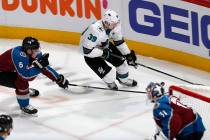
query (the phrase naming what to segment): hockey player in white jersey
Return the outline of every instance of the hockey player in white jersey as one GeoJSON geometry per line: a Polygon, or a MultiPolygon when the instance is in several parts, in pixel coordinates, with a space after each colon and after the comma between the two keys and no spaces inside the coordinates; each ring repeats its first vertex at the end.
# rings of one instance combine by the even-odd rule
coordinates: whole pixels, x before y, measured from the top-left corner
{"type": "Polygon", "coordinates": [[[130,50],[124,40],[121,32],[121,28],[120,19],[117,13],[113,10],[109,10],[105,12],[105,13],[102,19],[97,21],[92,24],[83,32],[81,37],[80,44],[81,50],[84,55],[85,61],[90,68],[106,83],[108,87],[112,89],[117,90],[118,88],[115,82],[117,78],[118,82],[123,85],[132,87],[137,86],[137,81],[129,78],[128,64],[129,65],[135,66],[136,57],[135,52],[130,50]],[[112,63],[111,64],[116,67],[116,71],[111,68],[106,62],[112,63]],[[116,57],[116,55],[122,57],[116,57]],[[119,59],[124,58],[126,59],[119,59]]]}

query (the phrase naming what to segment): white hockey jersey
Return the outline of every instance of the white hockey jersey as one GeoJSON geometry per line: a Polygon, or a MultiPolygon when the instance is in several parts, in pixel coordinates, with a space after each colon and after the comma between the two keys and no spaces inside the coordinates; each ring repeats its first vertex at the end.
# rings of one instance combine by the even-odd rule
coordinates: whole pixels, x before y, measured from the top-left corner
{"type": "MultiPolygon", "coordinates": [[[[83,55],[91,58],[98,57],[102,56],[103,52],[103,49],[109,46],[109,41],[110,39],[114,41],[119,41],[123,40],[123,38],[121,30],[121,24],[119,24],[109,33],[107,33],[103,26],[102,21],[100,20],[90,25],[82,34],[80,41],[80,47],[83,54],[83,55]]],[[[128,47],[125,42],[121,44],[117,46],[116,46],[123,55],[129,54],[130,52],[129,48],[128,47]]]]}

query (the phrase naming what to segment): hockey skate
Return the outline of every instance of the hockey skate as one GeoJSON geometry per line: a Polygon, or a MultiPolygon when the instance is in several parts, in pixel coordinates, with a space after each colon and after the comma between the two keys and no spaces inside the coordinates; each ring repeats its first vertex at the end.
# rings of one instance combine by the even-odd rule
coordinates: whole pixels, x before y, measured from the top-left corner
{"type": "Polygon", "coordinates": [[[38,111],[37,109],[30,105],[29,105],[25,107],[20,107],[21,111],[25,114],[31,115],[35,115],[38,111]]]}
{"type": "Polygon", "coordinates": [[[109,88],[113,90],[118,90],[118,88],[115,82],[111,83],[106,83],[108,87],[109,88]]]}
{"type": "Polygon", "coordinates": [[[39,91],[35,89],[31,88],[29,88],[29,93],[30,97],[35,97],[39,96],[39,91]]]}
{"type": "Polygon", "coordinates": [[[121,80],[118,78],[117,79],[121,85],[128,86],[129,87],[133,87],[137,86],[137,81],[136,81],[132,79],[127,79],[125,82],[121,80]]]}

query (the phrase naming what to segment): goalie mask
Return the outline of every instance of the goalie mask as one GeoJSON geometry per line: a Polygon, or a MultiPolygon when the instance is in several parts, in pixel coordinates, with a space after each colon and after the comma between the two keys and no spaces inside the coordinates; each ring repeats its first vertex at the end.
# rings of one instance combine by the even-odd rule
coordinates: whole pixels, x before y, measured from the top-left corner
{"type": "Polygon", "coordinates": [[[157,99],[161,97],[163,94],[164,96],[164,87],[163,89],[164,83],[163,82],[161,83],[156,83],[153,82],[149,83],[149,84],[146,89],[147,96],[150,101],[155,102],[156,100],[157,99]]]}
{"type": "Polygon", "coordinates": [[[105,27],[106,28],[111,30],[115,28],[120,21],[119,15],[114,11],[109,9],[110,10],[106,11],[102,19],[102,21],[105,27]]]}

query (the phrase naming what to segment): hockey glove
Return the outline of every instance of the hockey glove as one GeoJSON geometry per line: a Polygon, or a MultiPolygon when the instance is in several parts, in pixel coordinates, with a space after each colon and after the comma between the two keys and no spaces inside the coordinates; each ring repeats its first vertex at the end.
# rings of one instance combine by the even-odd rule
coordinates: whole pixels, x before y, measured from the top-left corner
{"type": "Polygon", "coordinates": [[[49,53],[45,53],[47,54],[44,54],[41,58],[37,60],[37,59],[33,61],[33,63],[32,64],[36,67],[40,69],[42,69],[48,66],[49,64],[48,57],[49,59],[49,53]]]}
{"type": "Polygon", "coordinates": [[[105,60],[109,58],[110,54],[111,53],[109,48],[105,48],[103,51],[102,58],[105,59],[105,60]]]}
{"type": "Polygon", "coordinates": [[[128,65],[134,66],[138,65],[136,63],[137,58],[135,53],[134,50],[131,50],[131,53],[130,53],[125,56],[127,61],[128,65]]]}
{"type": "Polygon", "coordinates": [[[65,80],[65,77],[63,75],[59,75],[59,77],[56,81],[56,82],[59,86],[60,87],[65,89],[68,88],[69,82],[66,78],[65,80]]]}

